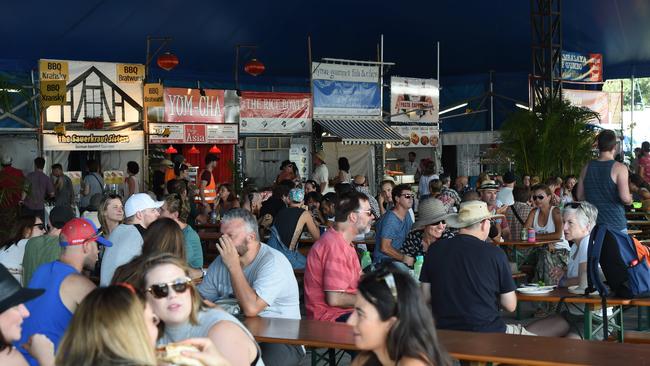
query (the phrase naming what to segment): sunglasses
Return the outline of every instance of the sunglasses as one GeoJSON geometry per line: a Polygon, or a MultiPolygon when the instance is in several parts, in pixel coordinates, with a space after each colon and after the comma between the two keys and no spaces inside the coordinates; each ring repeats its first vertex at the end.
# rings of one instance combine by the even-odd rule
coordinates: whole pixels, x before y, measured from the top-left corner
{"type": "Polygon", "coordinates": [[[413,199],[415,196],[412,194],[401,194],[403,195],[399,195],[407,199],[413,199]]]}
{"type": "Polygon", "coordinates": [[[359,210],[354,212],[361,213],[366,213],[368,217],[373,216],[374,216],[371,210],[359,210]]]}
{"type": "Polygon", "coordinates": [[[429,225],[433,226],[437,226],[441,224],[444,225],[446,225],[446,221],[444,220],[440,220],[442,221],[438,221],[430,224],[429,225]]]}
{"type": "Polygon", "coordinates": [[[542,195],[533,195],[532,198],[534,200],[542,200],[546,197],[542,195]]]}
{"type": "Polygon", "coordinates": [[[581,207],[581,203],[579,202],[570,202],[572,203],[568,203],[567,206],[571,208],[576,209],[581,207]]]}
{"type": "Polygon", "coordinates": [[[184,293],[189,287],[191,283],[191,279],[187,277],[183,278],[180,278],[172,282],[156,284],[151,285],[146,291],[152,294],[154,298],[159,299],[165,298],[169,295],[170,291],[170,287],[178,294],[184,293]]]}
{"type": "Polygon", "coordinates": [[[363,274],[368,274],[372,272],[376,273],[378,281],[383,281],[388,288],[394,300],[397,304],[397,298],[398,294],[393,273],[388,270],[388,267],[392,264],[382,264],[374,265],[375,264],[367,266],[363,270],[363,274]]]}
{"type": "Polygon", "coordinates": [[[37,228],[43,231],[47,230],[46,229],[46,225],[43,223],[39,223],[41,224],[36,224],[32,226],[36,228],[37,228]]]}

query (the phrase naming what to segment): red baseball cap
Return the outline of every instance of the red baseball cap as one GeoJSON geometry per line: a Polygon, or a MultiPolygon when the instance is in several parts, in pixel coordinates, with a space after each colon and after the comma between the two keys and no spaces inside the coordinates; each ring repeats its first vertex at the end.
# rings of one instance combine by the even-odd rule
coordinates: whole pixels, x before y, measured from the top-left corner
{"type": "Polygon", "coordinates": [[[94,241],[100,244],[108,247],[112,246],[112,243],[100,235],[101,234],[95,226],[93,222],[84,218],[74,218],[66,223],[62,229],[61,234],[63,234],[67,241],[60,241],[60,246],[80,245],[90,241],[94,241]]]}

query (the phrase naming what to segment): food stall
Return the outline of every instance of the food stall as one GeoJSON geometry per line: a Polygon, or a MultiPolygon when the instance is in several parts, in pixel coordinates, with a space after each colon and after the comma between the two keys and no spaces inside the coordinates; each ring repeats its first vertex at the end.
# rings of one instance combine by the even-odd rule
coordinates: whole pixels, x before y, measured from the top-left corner
{"type": "MultiPolygon", "coordinates": [[[[144,147],[142,92],[144,73],[144,65],[81,61],[53,60],[44,59],[39,61],[39,78],[41,94],[41,144],[48,166],[55,163],[61,163],[64,171],[77,172],[86,172],[86,162],[91,159],[98,161],[100,165],[100,172],[111,171],[111,178],[126,175],[126,166],[129,161],[135,161],[142,167],[144,147]]],[[[124,189],[112,178],[113,187],[105,187],[121,193],[124,189]]],[[[141,172],[136,178],[142,190],[143,184],[141,172]]]]}
{"type": "Polygon", "coordinates": [[[308,178],[312,170],[309,164],[310,152],[310,140],[312,129],[311,95],[306,93],[246,92],[242,92],[240,103],[240,131],[244,147],[243,151],[244,171],[250,183],[259,188],[266,187],[272,185],[280,171],[281,161],[288,160],[295,162],[300,178],[308,178]]]}
{"type": "Polygon", "coordinates": [[[198,173],[203,169],[205,156],[209,154],[216,154],[221,158],[213,174],[218,183],[233,182],[233,173],[229,162],[233,162],[235,146],[238,142],[238,126],[236,118],[239,107],[238,98],[235,91],[229,90],[178,88],[164,88],[162,102],[147,108],[147,118],[149,151],[164,151],[171,161],[172,155],[179,154],[183,155],[190,166],[197,167],[198,173]]]}

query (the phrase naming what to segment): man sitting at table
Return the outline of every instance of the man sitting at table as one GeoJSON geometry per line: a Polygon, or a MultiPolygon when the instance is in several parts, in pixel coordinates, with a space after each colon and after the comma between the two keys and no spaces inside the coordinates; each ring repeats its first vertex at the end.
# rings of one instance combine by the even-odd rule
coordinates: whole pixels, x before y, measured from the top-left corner
{"type": "Polygon", "coordinates": [[[499,242],[503,238],[510,238],[510,231],[508,222],[504,215],[508,207],[497,200],[497,194],[499,190],[499,186],[494,180],[486,180],[482,182],[477,190],[481,196],[481,200],[487,204],[489,212],[493,214],[501,214],[495,220],[495,225],[498,231],[498,235],[496,237],[490,236],[494,242],[499,242]]]}
{"type": "Polygon", "coordinates": [[[357,235],[369,232],[373,219],[367,196],[354,190],[341,197],[337,203],[334,227],[327,230],[313,246],[309,251],[304,279],[304,292],[307,318],[323,321],[346,321],[352,311],[356,298],[356,291],[361,271],[359,259],[353,241],[357,235]]]}
{"type": "Polygon", "coordinates": [[[395,206],[392,210],[385,213],[378,223],[376,229],[376,244],[373,255],[373,263],[390,262],[394,262],[401,269],[407,271],[409,266],[413,266],[415,259],[407,255],[399,252],[413,224],[409,211],[412,207],[415,195],[407,184],[401,184],[394,187],[392,191],[392,196],[395,206]]]}
{"type": "MultiPolygon", "coordinates": [[[[257,221],[250,212],[242,208],[235,208],[227,212],[222,218],[220,228],[222,234],[217,245],[220,254],[210,266],[198,290],[203,298],[212,301],[235,298],[245,316],[251,317],[255,316],[294,319],[300,319],[299,294],[297,282],[290,263],[282,253],[259,241],[257,221]]],[[[282,344],[260,343],[265,365],[298,365],[304,357],[304,349],[300,346],[282,344]]]]}
{"type": "Polygon", "coordinates": [[[479,201],[469,201],[461,204],[459,213],[451,215],[446,219],[448,226],[460,229],[459,234],[452,238],[443,240],[430,247],[426,256],[420,277],[423,294],[426,301],[430,303],[437,328],[442,329],[527,335],[546,335],[543,330],[527,329],[519,324],[505,324],[499,313],[499,305],[508,312],[514,311],[518,303],[509,263],[505,254],[500,248],[485,242],[490,230],[490,220],[502,216],[490,213],[485,202],[479,201]]]}

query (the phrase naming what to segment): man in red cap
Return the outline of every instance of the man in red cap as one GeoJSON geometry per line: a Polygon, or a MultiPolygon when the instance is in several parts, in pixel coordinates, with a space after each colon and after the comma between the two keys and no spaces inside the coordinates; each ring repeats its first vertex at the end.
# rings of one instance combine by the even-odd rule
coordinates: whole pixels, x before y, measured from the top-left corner
{"type": "Polygon", "coordinates": [[[89,220],[82,218],[74,218],[66,223],[61,231],[59,244],[63,248],[59,260],[44,264],[37,269],[29,283],[29,288],[42,288],[46,290],[44,295],[26,304],[31,316],[24,321],[21,340],[15,344],[31,365],[36,365],[36,362],[21,345],[25,343],[32,334],[39,333],[45,335],[57,346],[68,325],[77,306],[96,286],[85,276],[81,273],[83,269],[93,270],[98,259],[98,245],[111,246],[111,242],[102,237],[93,223],[89,220]]]}

